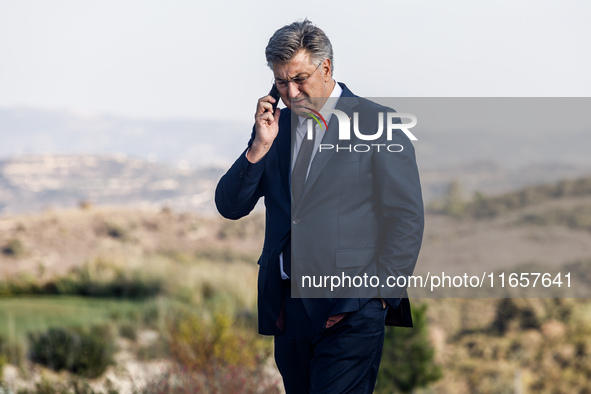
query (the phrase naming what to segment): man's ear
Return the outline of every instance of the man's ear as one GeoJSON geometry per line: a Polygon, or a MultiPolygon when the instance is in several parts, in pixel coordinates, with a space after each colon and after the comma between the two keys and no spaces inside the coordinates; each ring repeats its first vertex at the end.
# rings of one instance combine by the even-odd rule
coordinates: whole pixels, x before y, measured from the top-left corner
{"type": "Polygon", "coordinates": [[[325,59],[321,67],[322,67],[322,70],[325,81],[328,81],[332,79],[331,62],[331,60],[327,58],[328,59],[325,59]]]}

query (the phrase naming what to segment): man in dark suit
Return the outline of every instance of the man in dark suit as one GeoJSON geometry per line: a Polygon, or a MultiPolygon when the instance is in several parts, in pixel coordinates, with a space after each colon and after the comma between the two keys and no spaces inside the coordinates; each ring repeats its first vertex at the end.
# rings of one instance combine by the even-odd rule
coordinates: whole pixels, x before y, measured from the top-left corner
{"type": "MultiPolygon", "coordinates": [[[[375,138],[372,152],[334,148],[340,144],[336,115],[327,116],[328,129],[320,122],[311,139],[306,138],[307,120],[313,113],[320,114],[336,110],[346,113],[359,113],[358,130],[379,130],[379,113],[392,110],[356,96],[343,84],[337,84],[333,78],[333,56],[330,42],[322,30],[306,20],[282,27],[270,39],[266,49],[267,62],[273,71],[280,96],[287,108],[273,110],[277,100],[268,94],[258,100],[254,127],[248,147],[218,183],[215,199],[219,211],[225,218],[238,219],[250,213],[260,198],[264,197],[266,212],[265,242],[259,262],[258,297],[259,333],[275,336],[275,358],[288,393],[371,393],[375,384],[383,345],[384,325],[412,326],[409,303],[403,288],[357,287],[334,296],[324,288],[322,295],[307,293],[302,278],[304,274],[340,273],[352,276],[378,276],[385,284],[386,276],[399,277],[412,274],[421,244],[423,228],[423,205],[413,146],[404,133],[396,129],[375,138]],[[399,146],[401,150],[387,151],[386,146],[399,146]]],[[[357,135],[347,143],[364,142],[357,135]]]]}

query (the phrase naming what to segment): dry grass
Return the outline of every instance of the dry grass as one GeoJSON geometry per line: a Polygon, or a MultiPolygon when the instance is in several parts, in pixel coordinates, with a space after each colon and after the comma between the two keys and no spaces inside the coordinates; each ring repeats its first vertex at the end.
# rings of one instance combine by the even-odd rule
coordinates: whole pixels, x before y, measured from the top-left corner
{"type": "MultiPolygon", "coordinates": [[[[18,241],[26,252],[16,255],[0,254],[0,280],[10,278],[20,273],[25,273],[41,280],[57,275],[63,275],[73,268],[100,260],[128,269],[138,269],[165,274],[176,265],[191,272],[190,281],[204,267],[194,264],[200,262],[222,261],[228,263],[249,263],[254,266],[262,245],[263,226],[262,216],[256,215],[239,222],[229,222],[216,218],[205,218],[189,214],[177,214],[169,210],[147,211],[102,207],[97,207],[74,210],[53,211],[32,215],[0,218],[0,246],[18,241]]],[[[237,274],[243,274],[247,268],[242,264],[236,264],[237,274]]],[[[219,275],[214,272],[203,274],[206,278],[210,275],[219,275]]]]}

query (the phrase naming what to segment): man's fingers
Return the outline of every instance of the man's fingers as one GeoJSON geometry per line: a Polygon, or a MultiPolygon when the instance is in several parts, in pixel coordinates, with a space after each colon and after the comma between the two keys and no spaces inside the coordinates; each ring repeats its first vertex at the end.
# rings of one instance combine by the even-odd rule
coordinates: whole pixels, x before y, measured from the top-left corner
{"type": "Polygon", "coordinates": [[[267,95],[259,99],[259,101],[264,101],[274,103],[277,101],[274,97],[270,95],[267,95]]]}
{"type": "MultiPolygon", "coordinates": [[[[270,96],[266,96],[258,100],[257,111],[255,115],[256,137],[253,146],[254,148],[262,146],[267,146],[266,150],[274,141],[279,129],[278,124],[280,114],[280,110],[273,111],[273,105],[267,100],[275,100],[270,96]]],[[[253,158],[250,156],[249,160],[253,158]]]]}
{"type": "Polygon", "coordinates": [[[269,124],[273,123],[275,118],[271,112],[265,112],[258,116],[257,115],[257,119],[260,121],[264,121],[264,122],[269,124]]]}
{"type": "Polygon", "coordinates": [[[278,107],[274,114],[270,111],[266,111],[256,116],[256,119],[260,121],[264,121],[268,123],[268,124],[277,123],[279,122],[281,111],[278,107]]]}
{"type": "Polygon", "coordinates": [[[257,115],[263,114],[265,112],[272,112],[273,110],[273,103],[276,101],[272,96],[268,95],[267,96],[260,98],[258,102],[257,109],[257,115]]]}
{"type": "Polygon", "coordinates": [[[256,116],[259,116],[263,114],[268,112],[271,113],[272,111],[272,104],[267,102],[260,102],[257,108],[256,116]]]}

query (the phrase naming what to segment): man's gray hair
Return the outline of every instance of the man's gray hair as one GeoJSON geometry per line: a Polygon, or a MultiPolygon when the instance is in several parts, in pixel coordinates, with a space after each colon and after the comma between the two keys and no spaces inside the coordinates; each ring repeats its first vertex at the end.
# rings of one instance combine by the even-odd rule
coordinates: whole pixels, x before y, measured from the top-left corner
{"type": "Polygon", "coordinates": [[[265,51],[268,65],[273,70],[273,63],[283,63],[292,60],[300,50],[305,50],[309,53],[312,63],[316,65],[328,58],[331,62],[331,73],[334,68],[333,53],[332,46],[329,39],[323,31],[307,19],[300,22],[296,22],[285,26],[276,31],[269,41],[265,51]]]}

